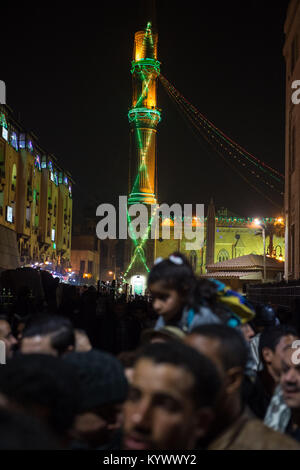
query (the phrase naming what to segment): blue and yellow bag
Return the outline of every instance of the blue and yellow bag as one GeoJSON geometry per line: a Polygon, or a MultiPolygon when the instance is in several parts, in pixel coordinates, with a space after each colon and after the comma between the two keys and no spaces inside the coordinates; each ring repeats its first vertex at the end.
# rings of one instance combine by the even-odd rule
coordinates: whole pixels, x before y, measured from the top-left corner
{"type": "Polygon", "coordinates": [[[214,279],[209,279],[216,285],[217,289],[217,301],[223,304],[234,314],[240,319],[241,324],[245,324],[252,320],[255,316],[255,310],[245,297],[229,288],[224,284],[219,281],[214,279]]]}

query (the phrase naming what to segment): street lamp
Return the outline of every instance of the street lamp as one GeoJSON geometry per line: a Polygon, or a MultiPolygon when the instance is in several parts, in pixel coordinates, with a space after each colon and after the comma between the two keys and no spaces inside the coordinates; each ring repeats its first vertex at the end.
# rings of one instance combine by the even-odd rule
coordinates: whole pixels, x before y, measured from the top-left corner
{"type": "Polygon", "coordinates": [[[264,222],[259,219],[255,218],[257,219],[254,219],[254,224],[255,226],[260,228],[261,230],[262,235],[263,239],[263,282],[266,282],[266,227],[264,223],[264,222]]]}

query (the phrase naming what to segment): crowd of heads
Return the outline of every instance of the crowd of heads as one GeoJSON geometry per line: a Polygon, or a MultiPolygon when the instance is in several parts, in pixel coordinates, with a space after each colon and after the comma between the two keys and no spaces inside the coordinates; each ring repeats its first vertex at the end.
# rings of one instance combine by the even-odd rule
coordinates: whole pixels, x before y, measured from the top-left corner
{"type": "Polygon", "coordinates": [[[278,315],[271,305],[250,305],[247,299],[218,282],[210,279],[198,279],[185,257],[177,252],[168,258],[157,260],[148,277],[148,291],[151,302],[142,297],[127,303],[124,297],[116,299],[102,295],[93,288],[79,290],[56,283],[49,295],[55,296],[39,311],[29,312],[18,303],[18,311],[0,317],[0,339],[5,348],[6,362],[0,365],[0,430],[6,430],[0,449],[163,450],[230,449],[300,449],[300,366],[295,358],[295,343],[300,339],[297,325],[290,322],[291,316],[278,315]]]}

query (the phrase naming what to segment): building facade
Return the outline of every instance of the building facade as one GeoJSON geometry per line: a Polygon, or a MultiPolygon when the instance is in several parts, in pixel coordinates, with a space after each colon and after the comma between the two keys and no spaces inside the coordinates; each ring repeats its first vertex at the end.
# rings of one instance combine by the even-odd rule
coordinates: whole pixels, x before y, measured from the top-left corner
{"type": "MultiPolygon", "coordinates": [[[[204,221],[204,243],[202,249],[195,251],[186,249],[187,241],[184,236],[178,240],[174,239],[174,235],[173,228],[174,224],[172,220],[168,219],[162,222],[162,224],[171,224],[171,240],[160,238],[156,241],[156,248],[155,253],[156,257],[161,257],[165,258],[175,251],[180,251],[187,257],[198,275],[206,274],[206,266],[211,264],[223,262],[248,255],[263,255],[264,251],[262,235],[258,233],[257,227],[254,224],[254,219],[235,217],[223,208],[216,212],[213,202],[211,201],[208,210],[207,216],[204,221]]],[[[281,219],[269,218],[263,219],[266,229],[266,256],[276,259],[283,264],[285,257],[284,226],[281,219]]],[[[199,221],[193,220],[192,225],[195,226],[199,221]]]]}
{"type": "Polygon", "coordinates": [[[0,239],[0,246],[4,239],[4,234],[11,239],[11,245],[17,248],[17,262],[4,262],[0,258],[0,269],[10,269],[20,266],[52,263],[57,272],[69,267],[70,263],[72,216],[72,179],[69,173],[60,167],[55,157],[47,152],[39,145],[37,137],[33,134],[26,131],[22,125],[14,117],[12,112],[8,106],[1,105],[0,110],[0,226],[2,235],[0,239]]]}
{"type": "Polygon", "coordinates": [[[123,240],[106,239],[101,241],[100,272],[100,279],[105,282],[120,278],[124,271],[124,258],[126,251],[126,242],[123,240]]]}
{"type": "Polygon", "coordinates": [[[74,224],[73,229],[72,241],[71,260],[72,269],[79,283],[94,284],[100,279],[100,243],[101,243],[96,234],[96,223],[94,218],[87,213],[83,215],[83,222],[74,224]]]}
{"type": "Polygon", "coordinates": [[[79,279],[79,281],[95,284],[100,278],[100,242],[94,234],[88,234],[82,235],[73,235],[72,240],[71,262],[72,270],[79,279]]]}
{"type": "Polygon", "coordinates": [[[300,0],[292,0],[289,5],[284,29],[285,33],[285,43],[283,52],[286,63],[286,106],[285,159],[285,207],[286,229],[286,249],[287,253],[285,267],[285,279],[299,279],[300,275],[300,104],[293,103],[292,96],[295,91],[292,87],[295,81],[300,80],[300,0]]]}

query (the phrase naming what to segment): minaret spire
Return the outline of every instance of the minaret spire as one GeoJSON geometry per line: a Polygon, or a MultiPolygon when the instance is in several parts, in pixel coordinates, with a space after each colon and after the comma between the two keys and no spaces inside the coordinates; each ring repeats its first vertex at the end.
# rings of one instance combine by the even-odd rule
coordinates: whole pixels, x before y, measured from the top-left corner
{"type": "MultiPolygon", "coordinates": [[[[157,107],[157,79],[160,73],[160,63],[157,59],[158,34],[153,32],[150,17],[143,30],[135,33],[132,66],[131,70],[132,76],[132,106],[128,114],[131,137],[131,148],[129,178],[129,189],[128,206],[135,204],[145,204],[148,209],[148,225],[144,234],[138,241],[134,239],[131,248],[132,255],[128,266],[124,274],[125,278],[134,274],[144,278],[154,260],[155,248],[155,240],[148,239],[153,219],[151,212],[153,205],[157,203],[156,194],[157,170],[156,153],[156,141],[157,127],[161,117],[160,111],[157,107]]],[[[129,223],[131,222],[128,214],[129,223]]]]}
{"type": "Polygon", "coordinates": [[[131,132],[133,145],[131,159],[131,164],[130,173],[131,177],[128,204],[142,203],[150,205],[156,203],[156,140],[157,126],[161,118],[160,112],[157,108],[157,79],[160,72],[160,63],[157,59],[157,49],[158,37],[157,33],[153,35],[151,22],[149,20],[144,31],[135,32],[132,67],[131,71],[133,80],[132,108],[130,110],[128,115],[131,128],[131,132]]]}

